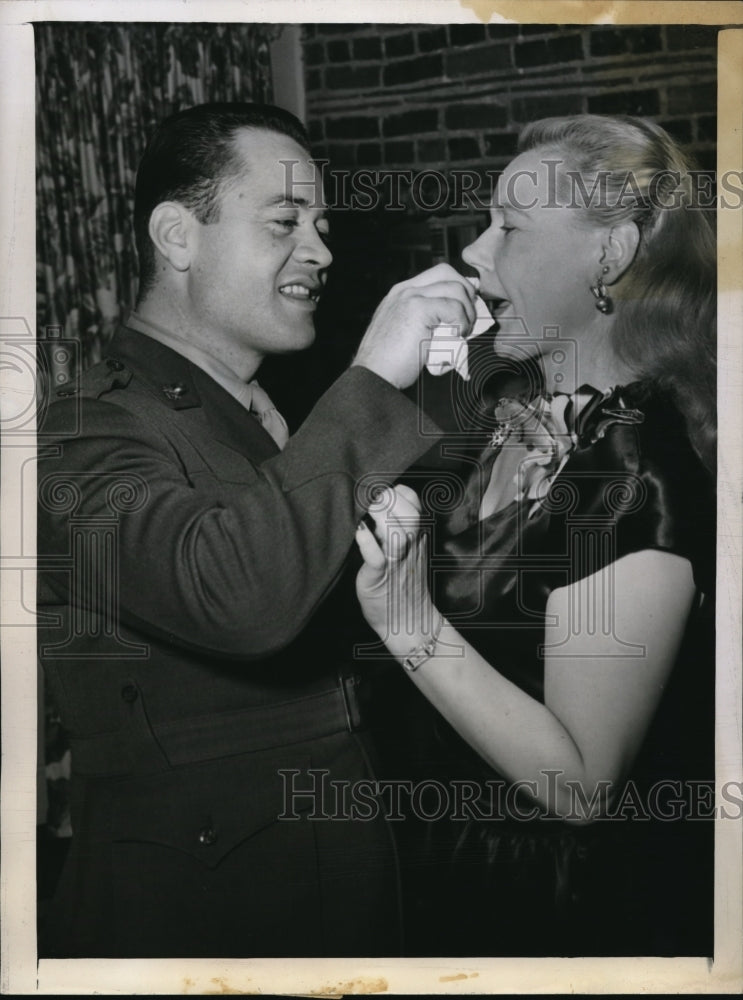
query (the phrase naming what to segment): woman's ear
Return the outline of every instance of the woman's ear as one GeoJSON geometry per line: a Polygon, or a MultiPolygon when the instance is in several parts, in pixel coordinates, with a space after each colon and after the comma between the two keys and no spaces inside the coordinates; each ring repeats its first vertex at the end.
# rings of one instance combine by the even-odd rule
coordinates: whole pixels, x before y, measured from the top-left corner
{"type": "Polygon", "coordinates": [[[605,269],[604,280],[607,285],[612,284],[619,280],[633,262],[639,245],[640,235],[637,225],[630,220],[613,226],[603,245],[603,252],[600,262],[605,269]]]}
{"type": "Polygon", "coordinates": [[[180,202],[164,201],[155,206],[149,219],[149,234],[153,243],[162,256],[178,271],[186,271],[191,266],[191,249],[189,237],[192,220],[191,213],[180,202]]]}

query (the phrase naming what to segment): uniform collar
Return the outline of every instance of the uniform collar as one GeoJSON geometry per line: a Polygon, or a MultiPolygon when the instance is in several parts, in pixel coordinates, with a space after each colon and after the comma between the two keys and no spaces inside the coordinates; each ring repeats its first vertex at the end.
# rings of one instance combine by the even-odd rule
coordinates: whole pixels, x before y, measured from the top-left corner
{"type": "Polygon", "coordinates": [[[201,399],[195,383],[192,365],[186,357],[160,342],[134,329],[124,326],[116,331],[109,345],[107,353],[109,359],[122,361],[142,379],[160,398],[174,409],[187,409],[201,406],[201,399]]]}
{"type": "Polygon", "coordinates": [[[120,361],[164,403],[174,410],[192,410],[195,415],[197,407],[208,422],[216,439],[253,461],[271,457],[279,451],[275,441],[256,419],[246,419],[246,409],[207,373],[180,354],[154,339],[136,330],[124,326],[118,329],[110,342],[107,354],[108,361],[120,361]]]}
{"type": "Polygon", "coordinates": [[[141,316],[132,311],[127,322],[128,327],[149,337],[183,356],[207,374],[247,409],[251,407],[251,390],[247,382],[243,380],[222,361],[200,345],[181,336],[178,332],[165,327],[141,316]]]}

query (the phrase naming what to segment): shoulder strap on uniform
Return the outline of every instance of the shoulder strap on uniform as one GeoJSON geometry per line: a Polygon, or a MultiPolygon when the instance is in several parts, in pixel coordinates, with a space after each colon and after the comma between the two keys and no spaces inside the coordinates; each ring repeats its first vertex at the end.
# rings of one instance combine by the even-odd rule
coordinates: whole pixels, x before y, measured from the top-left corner
{"type": "Polygon", "coordinates": [[[67,383],[56,390],[56,396],[60,398],[72,396],[80,396],[84,398],[99,398],[115,388],[124,388],[131,380],[133,374],[124,363],[117,359],[109,358],[87,370],[75,380],[67,383]]]}

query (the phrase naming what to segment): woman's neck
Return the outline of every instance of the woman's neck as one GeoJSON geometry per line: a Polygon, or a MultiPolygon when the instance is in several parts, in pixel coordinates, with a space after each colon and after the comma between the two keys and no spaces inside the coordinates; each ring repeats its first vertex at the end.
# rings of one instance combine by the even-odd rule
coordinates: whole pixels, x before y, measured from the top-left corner
{"type": "Polygon", "coordinates": [[[589,385],[598,390],[604,391],[619,385],[626,385],[636,379],[636,373],[616,355],[613,349],[608,325],[604,321],[599,327],[573,339],[552,345],[541,355],[546,389],[550,393],[557,391],[572,394],[582,385],[589,385]]]}

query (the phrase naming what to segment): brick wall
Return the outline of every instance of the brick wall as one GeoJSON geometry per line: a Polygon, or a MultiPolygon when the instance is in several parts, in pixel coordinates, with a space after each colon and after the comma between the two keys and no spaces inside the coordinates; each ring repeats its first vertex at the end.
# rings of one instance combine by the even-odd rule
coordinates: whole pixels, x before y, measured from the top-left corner
{"type": "Polygon", "coordinates": [[[519,127],[538,117],[586,112],[639,114],[654,118],[696,154],[702,166],[714,168],[716,61],[716,29],[692,26],[638,26],[616,27],[517,25],[353,25],[308,25],[304,28],[308,124],[317,149],[337,166],[357,167],[455,165],[502,165],[512,156],[519,127]]]}
{"type": "MultiPolygon", "coordinates": [[[[485,172],[502,168],[513,155],[520,127],[538,117],[586,112],[639,114],[654,118],[690,149],[703,169],[714,169],[716,121],[716,29],[698,26],[591,26],[507,25],[311,24],[303,26],[307,120],[316,156],[329,159],[332,169],[383,171],[465,170],[482,175],[482,192],[493,184],[485,172]]],[[[404,177],[397,192],[402,200],[397,208],[333,212],[335,262],[326,298],[318,314],[319,343],[314,355],[304,355],[303,365],[314,365],[312,380],[322,387],[348,360],[374,308],[392,283],[430,265],[436,256],[431,247],[455,262],[462,248],[484,223],[485,215],[459,211],[455,219],[446,204],[425,212],[414,206],[404,177]],[[455,223],[446,246],[432,232],[432,218],[446,216],[455,223]]],[[[425,204],[435,204],[435,193],[425,204]]]]}

